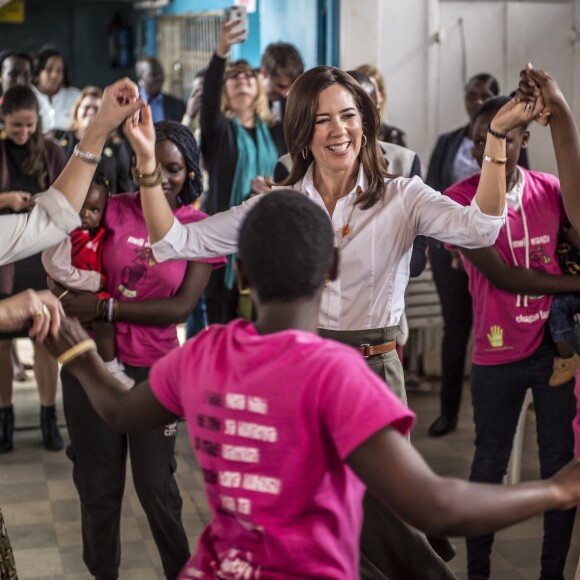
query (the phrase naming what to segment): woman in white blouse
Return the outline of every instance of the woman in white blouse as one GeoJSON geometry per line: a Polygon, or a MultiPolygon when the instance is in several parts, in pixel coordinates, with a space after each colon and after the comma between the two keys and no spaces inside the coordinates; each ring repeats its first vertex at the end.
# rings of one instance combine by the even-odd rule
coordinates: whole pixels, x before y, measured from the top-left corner
{"type": "Polygon", "coordinates": [[[53,187],[36,197],[34,207],[31,212],[0,216],[0,265],[16,261],[39,252],[60,242],[73,230],[81,225],[79,214],[106,140],[110,132],[118,126],[124,119],[140,109],[145,104],[138,100],[138,87],[128,79],[122,79],[105,89],[102,102],[93,122],[87,129],[76,150],[55,182],[53,187]]]}
{"type": "Polygon", "coordinates": [[[71,111],[80,92],[78,88],[71,86],[66,63],[61,53],[53,47],[44,47],[36,54],[33,78],[33,88],[39,103],[42,126],[42,132],[47,133],[57,130],[67,130],[70,124],[71,111]]]}
{"type": "MultiPolygon", "coordinates": [[[[395,335],[403,308],[413,241],[416,235],[425,235],[464,247],[484,247],[494,243],[504,219],[506,134],[513,128],[531,120],[535,111],[533,105],[511,101],[493,119],[485,150],[486,159],[478,192],[471,207],[463,208],[427,186],[418,178],[409,179],[391,176],[377,143],[379,120],[376,107],[365,91],[346,73],[334,67],[317,67],[306,72],[295,81],[289,94],[285,116],[285,135],[294,168],[283,184],[303,193],[326,210],[334,226],[342,264],[337,279],[329,282],[324,291],[319,318],[320,334],[346,343],[360,350],[369,364],[401,398],[405,400],[402,367],[395,351],[395,335]]],[[[248,209],[260,199],[255,198],[196,224],[182,225],[175,223],[161,185],[141,189],[143,206],[153,250],[157,259],[187,259],[235,253],[239,226],[248,209]]],[[[401,541],[406,531],[385,532],[385,528],[392,528],[389,517],[370,497],[365,506],[365,521],[361,543],[364,577],[452,578],[428,552],[428,547],[422,538],[401,541]],[[411,545],[412,558],[399,557],[391,551],[402,544],[411,545]]],[[[138,173],[155,174],[154,133],[149,110],[144,108],[141,123],[127,121],[125,131],[135,152],[138,173]]]]}

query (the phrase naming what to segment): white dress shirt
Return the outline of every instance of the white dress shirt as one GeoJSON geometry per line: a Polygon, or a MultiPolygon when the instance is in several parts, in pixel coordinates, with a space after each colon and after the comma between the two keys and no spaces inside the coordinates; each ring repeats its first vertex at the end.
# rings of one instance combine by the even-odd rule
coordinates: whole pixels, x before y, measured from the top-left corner
{"type": "Polygon", "coordinates": [[[81,225],[81,220],[79,215],[60,191],[52,187],[47,191],[35,197],[35,205],[30,213],[9,214],[0,216],[0,265],[16,261],[35,254],[60,242],[73,230],[81,225]]]}
{"type": "Polygon", "coordinates": [[[42,93],[34,86],[32,87],[39,103],[39,109],[42,122],[42,132],[45,133],[56,129],[65,130],[69,129],[71,122],[71,112],[77,98],[81,91],[75,87],[63,87],[54,95],[50,97],[42,93]]]}
{"type": "MultiPolygon", "coordinates": [[[[364,191],[367,186],[367,179],[361,166],[356,184],[349,194],[338,200],[331,219],[335,233],[336,246],[340,249],[340,265],[338,278],[324,287],[318,323],[319,327],[332,330],[359,330],[398,325],[404,306],[404,295],[408,280],[413,241],[416,235],[430,236],[444,242],[468,248],[484,247],[493,245],[506,216],[490,216],[482,213],[474,199],[470,206],[463,207],[429,187],[418,177],[385,179],[384,196],[372,208],[364,210],[355,204],[358,188],[364,191]],[[349,232],[343,237],[343,228],[348,224],[349,232]]],[[[171,259],[194,259],[230,254],[237,250],[238,231],[245,215],[260,199],[260,195],[228,210],[198,222],[184,225],[175,220],[172,227],[165,237],[152,245],[154,256],[160,261],[171,259]]],[[[313,182],[313,164],[302,179],[292,189],[302,192],[326,211],[325,205],[313,182]]]]}

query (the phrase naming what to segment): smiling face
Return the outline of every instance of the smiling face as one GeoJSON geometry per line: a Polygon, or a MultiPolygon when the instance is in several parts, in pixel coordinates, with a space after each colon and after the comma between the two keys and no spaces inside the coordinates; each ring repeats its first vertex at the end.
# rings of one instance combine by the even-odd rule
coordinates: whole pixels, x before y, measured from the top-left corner
{"type": "Polygon", "coordinates": [[[94,96],[86,96],[81,101],[78,107],[75,118],[77,126],[82,129],[86,129],[91,124],[102,100],[94,96]]]}
{"type": "Polygon", "coordinates": [[[261,79],[269,101],[274,101],[286,98],[293,82],[289,75],[272,75],[272,76],[265,74],[261,79]]]}
{"type": "Polygon", "coordinates": [[[319,93],[314,130],[311,141],[309,146],[318,168],[323,171],[347,171],[353,169],[357,161],[360,150],[363,130],[362,118],[357,108],[353,94],[341,84],[334,84],[319,93]]]}
{"type": "Polygon", "coordinates": [[[162,187],[165,195],[172,209],[174,210],[179,206],[177,197],[181,192],[187,179],[194,177],[193,172],[189,172],[183,155],[177,146],[170,139],[165,139],[156,143],[155,148],[156,159],[161,163],[163,170],[163,176],[162,187]]]}
{"type": "Polygon", "coordinates": [[[90,230],[96,228],[100,225],[107,204],[108,192],[104,186],[93,182],[89,189],[79,215],[80,215],[83,229],[90,230]]]}
{"type": "Polygon", "coordinates": [[[40,73],[38,79],[38,89],[45,95],[51,96],[57,93],[62,86],[64,79],[64,60],[59,56],[51,56],[46,62],[44,69],[40,73]]]}
{"type": "Polygon", "coordinates": [[[38,123],[38,115],[37,110],[21,109],[4,116],[4,128],[6,137],[18,145],[26,145],[37,129],[38,123]]]}
{"type": "MultiPolygon", "coordinates": [[[[510,131],[509,136],[506,141],[506,155],[507,159],[505,168],[506,174],[506,183],[508,187],[515,175],[514,175],[521,151],[522,147],[527,145],[530,133],[522,128],[517,128],[510,131]]],[[[495,115],[494,112],[480,114],[474,122],[473,133],[473,155],[480,167],[482,166],[485,146],[487,135],[487,129],[495,115]]]]}

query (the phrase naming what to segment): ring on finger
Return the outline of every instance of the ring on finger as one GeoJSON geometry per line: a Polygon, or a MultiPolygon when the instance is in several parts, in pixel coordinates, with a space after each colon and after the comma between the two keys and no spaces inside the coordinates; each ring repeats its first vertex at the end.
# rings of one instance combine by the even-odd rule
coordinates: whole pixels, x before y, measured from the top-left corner
{"type": "Polygon", "coordinates": [[[50,312],[45,304],[32,316],[37,317],[42,319],[46,316],[50,316],[50,312]]]}

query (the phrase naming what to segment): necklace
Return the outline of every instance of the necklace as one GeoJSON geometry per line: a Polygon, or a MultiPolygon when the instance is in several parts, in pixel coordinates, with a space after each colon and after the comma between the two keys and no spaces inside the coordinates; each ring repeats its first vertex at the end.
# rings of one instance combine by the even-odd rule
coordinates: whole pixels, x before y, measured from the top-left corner
{"type": "Polygon", "coordinates": [[[356,192],[357,199],[354,200],[349,216],[346,223],[341,230],[341,239],[339,243],[339,247],[341,246],[345,237],[351,232],[350,223],[352,219],[357,202],[358,196],[361,192],[360,186],[356,192]]]}

